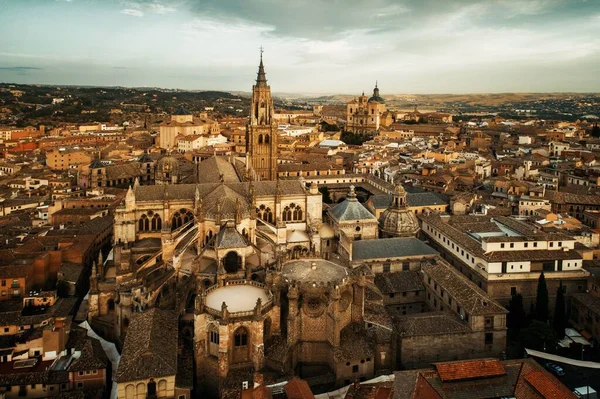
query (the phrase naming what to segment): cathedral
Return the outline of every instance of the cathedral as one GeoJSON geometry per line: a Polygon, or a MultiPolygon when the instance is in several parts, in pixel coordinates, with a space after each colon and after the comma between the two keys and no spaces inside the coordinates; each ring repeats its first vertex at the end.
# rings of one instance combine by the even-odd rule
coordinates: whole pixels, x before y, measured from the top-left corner
{"type": "MultiPolygon", "coordinates": [[[[222,397],[237,390],[258,371],[274,382],[297,374],[315,387],[330,388],[369,378],[394,368],[395,361],[391,316],[387,313],[369,267],[350,263],[353,242],[376,241],[381,224],[384,236],[409,236],[419,229],[405,212],[406,192],[398,191],[390,215],[380,221],[359,202],[352,186],[346,199],[325,213],[321,195],[315,183],[308,184],[301,179],[277,180],[277,127],[273,119],[274,107],[261,55],[247,127],[247,155],[234,157],[213,156],[198,163],[194,184],[179,181],[177,160],[169,158],[164,159],[154,185],[141,185],[137,178],[114,213],[114,246],[108,260],[99,259],[92,272],[88,302],[90,323],[96,332],[124,348],[117,375],[119,397],[132,398],[157,390],[186,398],[190,390],[178,373],[187,344],[193,357],[195,388],[209,397],[222,397]],[[178,347],[178,358],[169,360],[153,359],[157,364],[150,369],[141,365],[143,354],[161,350],[163,345],[178,347]],[[153,349],[140,349],[134,340],[162,342],[163,338],[170,341],[153,349]],[[174,323],[180,324],[168,339],[160,329],[174,323]],[[406,218],[409,228],[398,227],[406,218]]],[[[374,115],[386,110],[376,88],[373,100],[363,104],[374,115]]],[[[377,117],[368,125],[377,126],[377,117]]]]}
{"type": "Polygon", "coordinates": [[[345,131],[357,134],[373,134],[379,131],[381,126],[388,126],[391,122],[391,114],[386,111],[386,106],[385,101],[381,96],[376,82],[372,96],[368,98],[363,92],[361,96],[347,103],[346,118],[346,124],[345,131]]]}

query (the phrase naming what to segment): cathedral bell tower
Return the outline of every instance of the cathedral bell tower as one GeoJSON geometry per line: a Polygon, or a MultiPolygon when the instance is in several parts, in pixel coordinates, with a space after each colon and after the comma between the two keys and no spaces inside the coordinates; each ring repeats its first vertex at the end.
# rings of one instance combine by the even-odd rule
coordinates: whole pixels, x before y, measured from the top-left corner
{"type": "Polygon", "coordinates": [[[250,110],[249,122],[247,126],[246,139],[246,147],[249,158],[250,165],[254,170],[256,174],[256,178],[262,180],[277,180],[277,158],[278,142],[277,125],[274,120],[274,107],[270,87],[267,83],[262,57],[262,48],[259,68],[255,85],[253,85],[252,100],[250,110]]]}

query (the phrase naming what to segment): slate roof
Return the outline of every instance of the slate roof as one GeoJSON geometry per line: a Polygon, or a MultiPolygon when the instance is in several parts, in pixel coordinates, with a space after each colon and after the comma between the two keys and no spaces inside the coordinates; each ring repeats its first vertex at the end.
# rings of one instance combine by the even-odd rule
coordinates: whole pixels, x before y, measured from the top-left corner
{"type": "Polygon", "coordinates": [[[468,280],[452,267],[440,258],[438,258],[433,262],[422,265],[422,270],[426,277],[430,277],[441,286],[443,290],[455,300],[458,305],[471,315],[481,315],[507,313],[507,310],[492,299],[483,291],[472,282],[468,280]]]}
{"type": "Polygon", "coordinates": [[[233,165],[225,158],[220,156],[214,156],[201,161],[198,167],[199,172],[198,179],[198,183],[218,183],[222,181],[226,183],[232,183],[239,182],[240,180],[233,165]]]}
{"type": "Polygon", "coordinates": [[[122,382],[140,380],[165,376],[175,376],[177,372],[178,319],[176,314],[172,311],[153,308],[143,313],[138,314],[133,317],[128,328],[122,353],[116,375],[116,382],[122,382]]]}
{"type": "Polygon", "coordinates": [[[224,249],[229,248],[236,248],[245,247],[248,245],[244,237],[237,231],[235,227],[228,227],[221,229],[217,235],[215,247],[224,249]]]}
{"type": "Polygon", "coordinates": [[[385,259],[403,257],[416,257],[428,255],[435,255],[439,253],[417,238],[411,237],[406,238],[391,238],[371,240],[365,240],[355,241],[352,248],[353,254],[353,260],[385,259]]]}
{"type": "MultiPolygon", "coordinates": [[[[170,200],[186,200],[190,202],[190,206],[192,206],[197,188],[201,198],[204,199],[204,207],[208,206],[206,199],[208,195],[219,187],[222,183],[203,183],[201,184],[150,185],[144,185],[138,186],[135,190],[135,196],[136,202],[158,201],[162,202],[166,197],[170,200]]],[[[297,180],[279,180],[281,192],[285,195],[296,195],[305,194],[306,192],[301,182],[297,180]]],[[[253,183],[256,197],[267,196],[275,196],[277,181],[259,181],[253,183]]],[[[224,186],[241,196],[249,198],[250,182],[236,182],[232,183],[223,183],[224,186]]]]}
{"type": "Polygon", "coordinates": [[[470,333],[471,330],[467,323],[461,320],[456,316],[447,312],[429,312],[425,313],[418,313],[399,317],[395,323],[395,327],[400,336],[408,337],[411,336],[438,335],[461,333],[470,333]]]}
{"type": "Polygon", "coordinates": [[[362,205],[358,200],[355,195],[353,196],[349,195],[344,201],[336,205],[329,210],[329,215],[333,217],[333,219],[339,222],[348,221],[356,221],[360,220],[362,221],[366,220],[377,221],[377,218],[362,205]]]}
{"type": "Polygon", "coordinates": [[[384,294],[424,290],[424,287],[420,271],[402,271],[401,272],[383,273],[375,275],[375,283],[379,290],[384,294]]]}

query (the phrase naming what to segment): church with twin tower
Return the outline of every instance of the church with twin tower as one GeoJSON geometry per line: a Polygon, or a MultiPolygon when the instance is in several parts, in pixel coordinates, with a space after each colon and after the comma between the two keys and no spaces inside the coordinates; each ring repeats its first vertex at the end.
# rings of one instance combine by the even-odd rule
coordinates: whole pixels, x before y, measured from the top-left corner
{"type": "Polygon", "coordinates": [[[274,119],[274,106],[270,87],[267,83],[262,57],[262,48],[259,68],[255,85],[253,85],[252,99],[246,137],[246,147],[249,158],[249,164],[255,172],[254,178],[258,180],[277,180],[277,156],[278,144],[277,125],[274,119]]]}

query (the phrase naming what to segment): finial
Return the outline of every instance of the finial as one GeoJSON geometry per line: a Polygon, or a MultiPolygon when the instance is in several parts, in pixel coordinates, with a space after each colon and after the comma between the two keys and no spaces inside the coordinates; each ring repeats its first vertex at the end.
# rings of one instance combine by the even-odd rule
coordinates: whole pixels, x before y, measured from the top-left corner
{"type": "Polygon", "coordinates": [[[262,57],[264,50],[263,46],[262,45],[259,47],[260,53],[260,57],[262,62],[262,57]]]}
{"type": "Polygon", "coordinates": [[[376,79],[376,83],[375,88],[378,88],[378,82],[376,79]]]}

